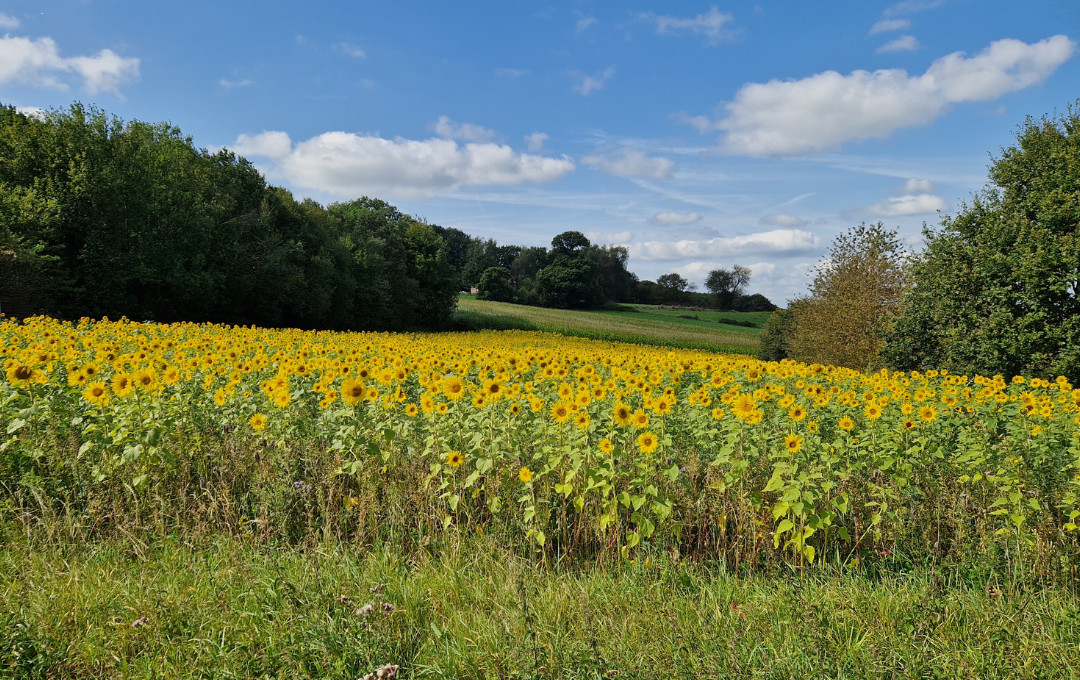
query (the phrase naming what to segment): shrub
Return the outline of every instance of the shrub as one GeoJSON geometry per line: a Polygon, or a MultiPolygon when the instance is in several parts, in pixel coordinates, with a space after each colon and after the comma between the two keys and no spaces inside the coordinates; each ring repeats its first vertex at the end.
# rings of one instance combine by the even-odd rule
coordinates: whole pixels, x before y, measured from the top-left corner
{"type": "Polygon", "coordinates": [[[881,337],[882,330],[889,322],[903,291],[905,252],[895,230],[888,230],[880,223],[871,226],[859,225],[838,236],[831,245],[828,257],[819,267],[807,297],[795,308],[787,350],[790,357],[799,361],[865,369],[881,362],[879,352],[884,343],[881,337]]]}

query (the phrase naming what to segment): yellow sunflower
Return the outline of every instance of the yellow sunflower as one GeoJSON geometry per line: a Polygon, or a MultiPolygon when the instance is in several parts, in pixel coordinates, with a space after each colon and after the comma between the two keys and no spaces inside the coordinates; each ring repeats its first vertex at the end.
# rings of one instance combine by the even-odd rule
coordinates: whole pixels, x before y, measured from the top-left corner
{"type": "Polygon", "coordinates": [[[260,413],[256,413],[249,418],[249,423],[253,431],[258,432],[262,430],[265,426],[267,421],[266,416],[260,413]]]}
{"type": "Polygon", "coordinates": [[[88,384],[82,393],[83,398],[95,405],[107,405],[109,401],[109,395],[107,387],[104,382],[96,381],[88,384]]]}
{"type": "Polygon", "coordinates": [[[363,381],[357,379],[349,378],[343,381],[340,391],[342,399],[349,405],[355,405],[365,397],[365,389],[363,381]]]}
{"type": "Polygon", "coordinates": [[[656,436],[650,432],[645,432],[637,437],[637,443],[641,451],[646,454],[651,454],[658,448],[659,442],[656,436]]]}

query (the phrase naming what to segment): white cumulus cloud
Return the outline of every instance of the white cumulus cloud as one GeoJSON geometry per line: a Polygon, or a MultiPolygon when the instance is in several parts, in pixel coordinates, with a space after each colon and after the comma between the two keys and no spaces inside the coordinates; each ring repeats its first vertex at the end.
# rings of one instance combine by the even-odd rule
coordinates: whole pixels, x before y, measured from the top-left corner
{"type": "Polygon", "coordinates": [[[603,88],[607,80],[615,74],[615,69],[612,65],[602,72],[595,73],[591,76],[575,71],[571,72],[571,77],[578,81],[574,88],[578,92],[585,96],[589,95],[592,92],[603,88]]]}
{"type": "Polygon", "coordinates": [[[61,76],[67,73],[74,73],[82,78],[84,88],[91,94],[104,91],[119,93],[120,86],[139,79],[139,59],[121,57],[111,50],[105,48],[93,56],[61,57],[58,46],[51,38],[41,38],[34,40],[24,37],[5,36],[0,39],[0,83],[17,83],[35,86],[66,89],[67,85],[61,76]]]}
{"type": "Polygon", "coordinates": [[[910,28],[912,22],[908,19],[883,19],[872,25],[869,34],[872,35],[884,32],[889,32],[899,30],[904,30],[910,28]]]}
{"type": "Polygon", "coordinates": [[[908,51],[914,51],[920,48],[920,44],[914,36],[910,35],[902,35],[892,40],[885,43],[878,48],[875,52],[879,54],[886,53],[892,53],[908,51]]]}
{"type": "Polygon", "coordinates": [[[499,138],[498,133],[478,125],[467,123],[459,124],[445,116],[441,116],[433,125],[434,130],[440,137],[467,142],[490,142],[499,138]]]}
{"type": "Polygon", "coordinates": [[[0,12],[0,28],[8,30],[14,30],[20,27],[20,21],[16,18],[0,12]]]}
{"type": "Polygon", "coordinates": [[[29,106],[27,107],[16,107],[16,111],[26,116],[41,120],[45,120],[47,113],[45,110],[39,107],[29,106]]]}
{"type": "Polygon", "coordinates": [[[276,159],[288,156],[292,151],[292,143],[288,134],[281,131],[265,131],[258,134],[240,134],[231,149],[242,156],[261,156],[276,159]]]}
{"type": "Polygon", "coordinates": [[[648,220],[650,223],[662,226],[695,224],[703,219],[703,215],[696,212],[661,211],[655,214],[648,220]]]}
{"type": "Polygon", "coordinates": [[[733,101],[725,105],[728,115],[715,126],[727,132],[721,147],[732,154],[782,156],[814,153],[839,148],[844,142],[886,137],[897,129],[930,124],[958,102],[988,101],[1045,81],[1059,66],[1072,57],[1077,44],[1062,34],[1030,44],[1014,39],[997,40],[979,54],[969,57],[960,51],[939,58],[920,76],[911,76],[903,69],[870,71],[858,70],[846,75],[831,70],[797,80],[750,83],[740,88],[733,101]]]}
{"type": "Polygon", "coordinates": [[[685,18],[651,13],[640,13],[637,19],[655,24],[657,33],[661,35],[677,35],[685,33],[696,34],[705,36],[710,44],[715,44],[726,38],[730,37],[731,32],[724,27],[733,21],[734,17],[729,12],[720,12],[717,7],[713,6],[706,12],[690,18],[685,18]]]}
{"type": "Polygon", "coordinates": [[[268,131],[253,135],[241,135],[231,148],[239,153],[268,158],[271,162],[269,173],[283,178],[295,187],[321,191],[344,197],[376,194],[415,197],[426,197],[440,191],[448,191],[464,185],[510,185],[553,181],[576,169],[570,157],[555,158],[516,152],[506,145],[491,143],[468,143],[461,145],[450,139],[409,140],[400,137],[390,140],[375,136],[341,132],[328,132],[295,144],[284,131],[268,131]]]}
{"type": "Polygon", "coordinates": [[[669,260],[714,258],[756,253],[794,253],[811,251],[817,248],[819,239],[808,231],[791,229],[780,229],[771,231],[732,237],[721,237],[705,240],[653,241],[629,245],[630,256],[643,260],[669,260]]]}
{"type": "Polygon", "coordinates": [[[610,174],[625,177],[637,177],[661,180],[669,178],[675,166],[674,161],[661,157],[649,157],[643,151],[630,147],[623,147],[607,153],[596,153],[582,158],[582,163],[595,167],[610,174]]]}

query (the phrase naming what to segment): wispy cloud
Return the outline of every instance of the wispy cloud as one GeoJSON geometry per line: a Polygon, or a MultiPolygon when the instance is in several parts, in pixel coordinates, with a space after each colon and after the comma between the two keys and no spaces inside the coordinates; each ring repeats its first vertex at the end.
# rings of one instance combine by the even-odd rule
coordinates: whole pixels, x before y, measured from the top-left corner
{"type": "Polygon", "coordinates": [[[218,82],[222,87],[229,88],[247,87],[255,83],[249,79],[244,79],[236,81],[231,81],[223,78],[218,82]]]}
{"type": "Polygon", "coordinates": [[[495,69],[495,75],[501,77],[517,78],[529,74],[528,70],[524,69],[502,68],[495,69]]]}
{"type": "Polygon", "coordinates": [[[693,17],[684,18],[667,15],[660,15],[650,12],[637,14],[637,20],[650,23],[656,25],[656,32],[661,35],[672,35],[693,34],[705,36],[708,43],[715,44],[733,36],[734,32],[725,27],[735,20],[733,15],[727,12],[720,12],[717,7],[713,6],[706,12],[693,17]]]}
{"type": "Polygon", "coordinates": [[[911,27],[911,21],[908,19],[883,19],[873,24],[869,32],[870,35],[873,35],[884,32],[890,32],[898,30],[905,30],[911,27]]]}
{"type": "Polygon", "coordinates": [[[902,35],[884,44],[877,49],[875,53],[892,53],[908,51],[914,51],[919,49],[920,45],[917,39],[911,35],[902,35]]]}
{"type": "Polygon", "coordinates": [[[598,23],[595,17],[583,15],[580,11],[575,10],[575,14],[579,17],[576,23],[575,33],[580,34],[590,27],[598,23]]]}
{"type": "Polygon", "coordinates": [[[809,223],[806,219],[796,216],[780,213],[763,216],[757,222],[762,225],[786,227],[801,227],[805,226],[809,223]]]}
{"type": "Polygon", "coordinates": [[[545,133],[539,132],[535,132],[525,136],[524,139],[526,142],[528,150],[532,152],[538,152],[543,150],[544,144],[550,137],[545,133]]]}
{"type": "Polygon", "coordinates": [[[674,162],[669,159],[661,157],[649,157],[641,150],[630,147],[623,147],[606,153],[596,153],[582,158],[582,163],[599,169],[607,173],[623,177],[637,177],[660,180],[669,178],[675,166],[674,162]]]}
{"type": "Polygon", "coordinates": [[[704,217],[699,213],[693,212],[661,211],[655,214],[648,220],[651,223],[660,226],[669,226],[673,225],[684,226],[699,223],[704,217]]]}
{"type": "Polygon", "coordinates": [[[14,30],[20,27],[20,21],[16,18],[0,12],[0,28],[7,30],[14,30]]]}
{"type": "Polygon", "coordinates": [[[367,55],[364,49],[346,42],[343,42],[336,45],[335,49],[344,55],[356,58],[366,58],[367,55]]]}
{"type": "Polygon", "coordinates": [[[584,96],[589,95],[592,91],[597,91],[603,88],[607,81],[615,74],[616,70],[614,66],[606,68],[603,72],[597,72],[592,75],[586,75],[576,71],[571,72],[571,77],[578,81],[573,89],[584,96]]]}
{"type": "Polygon", "coordinates": [[[459,124],[445,116],[441,116],[432,126],[436,134],[443,138],[467,142],[490,142],[499,139],[500,135],[494,131],[475,124],[465,123],[459,124]]]}
{"type": "Polygon", "coordinates": [[[887,17],[894,17],[899,15],[910,14],[937,8],[945,4],[949,0],[905,0],[891,6],[883,11],[883,15],[887,17]]]}
{"type": "Polygon", "coordinates": [[[734,255],[774,253],[796,253],[807,252],[817,249],[819,242],[818,237],[808,231],[793,229],[779,229],[744,236],[720,237],[704,240],[654,241],[637,243],[630,246],[630,256],[644,260],[674,260],[719,257],[734,255]]]}

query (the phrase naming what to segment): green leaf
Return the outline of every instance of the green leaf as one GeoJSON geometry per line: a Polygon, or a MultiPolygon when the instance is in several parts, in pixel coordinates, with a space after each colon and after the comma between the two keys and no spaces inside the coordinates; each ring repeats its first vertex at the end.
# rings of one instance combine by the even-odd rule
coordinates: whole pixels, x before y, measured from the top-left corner
{"type": "Polygon", "coordinates": [[[794,524],[789,520],[785,519],[778,526],[774,534],[774,548],[778,548],[779,546],[781,534],[793,528],[794,524]]]}
{"type": "Polygon", "coordinates": [[[655,526],[653,522],[647,518],[644,518],[640,523],[638,528],[642,537],[647,538],[651,536],[655,528],[655,526]]]}
{"type": "Polygon", "coordinates": [[[803,550],[804,554],[809,562],[813,564],[815,557],[815,548],[811,545],[806,545],[803,550]]]}
{"type": "Polygon", "coordinates": [[[16,418],[11,421],[8,426],[6,430],[7,434],[13,434],[24,426],[26,425],[27,421],[20,418],[16,418]]]}
{"type": "Polygon", "coordinates": [[[779,470],[776,470],[764,489],[764,492],[770,492],[778,490],[783,487],[783,481],[780,476],[779,470]]]}

